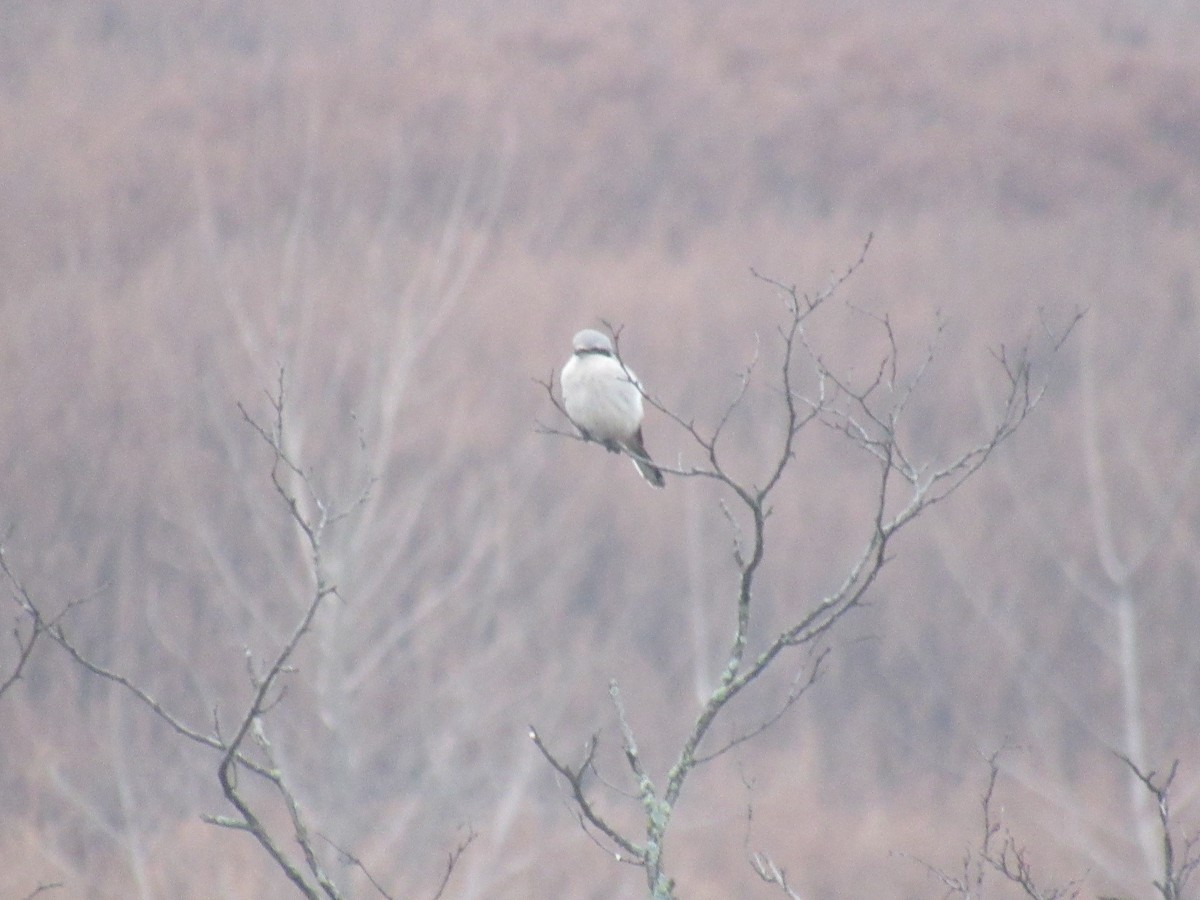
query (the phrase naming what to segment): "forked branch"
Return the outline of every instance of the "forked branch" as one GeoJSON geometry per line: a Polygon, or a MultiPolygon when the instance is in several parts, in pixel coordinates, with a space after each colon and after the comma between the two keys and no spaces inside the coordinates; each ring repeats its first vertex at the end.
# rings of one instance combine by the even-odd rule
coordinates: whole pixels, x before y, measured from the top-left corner
{"type": "MultiPolygon", "coordinates": [[[[226,800],[236,815],[202,815],[204,821],[217,826],[249,833],[302,896],[312,899],[340,900],[343,895],[322,864],[305,815],[277,759],[267,728],[269,714],[282,699],[285,679],[295,671],[293,659],[323,605],[340,596],[326,575],[322,543],[328,528],[367,502],[374,479],[368,479],[361,493],[344,509],[334,510],[324,501],[312,478],[287,449],[285,421],[286,404],[284,373],[280,370],[277,393],[268,393],[272,414],[269,422],[261,423],[239,404],[243,418],[271,452],[271,483],[300,534],[312,583],[311,593],[283,645],[259,668],[247,650],[247,669],[252,691],[249,701],[238,716],[228,737],[215,709],[209,729],[192,726],[135,681],[92,659],[68,634],[64,621],[84,600],[73,601],[54,617],[46,614],[14,574],[0,546],[0,567],[16,600],[33,626],[27,637],[17,636],[21,654],[17,668],[0,686],[5,689],[18,678],[39,636],[45,635],[67,653],[81,668],[125,691],[181,737],[218,754],[217,777],[226,800]],[[264,820],[264,802],[250,799],[239,776],[245,773],[270,786],[290,825],[289,838],[299,850],[299,858],[264,820]]],[[[440,897],[473,834],[450,854],[436,897],[440,897]]]]}
{"type": "Polygon", "coordinates": [[[1177,846],[1171,819],[1170,792],[1179,768],[1179,761],[1175,760],[1165,777],[1154,771],[1144,772],[1129,756],[1118,752],[1116,756],[1129,768],[1135,778],[1141,783],[1154,799],[1159,818],[1162,870],[1153,884],[1164,900],[1183,900],[1185,887],[1200,863],[1200,833],[1190,835],[1183,840],[1182,848],[1177,846]]]}
{"type": "Polygon", "coordinates": [[[1080,896],[1080,880],[1076,879],[1060,887],[1039,883],[1035,878],[1027,849],[1019,843],[997,815],[995,794],[1000,771],[999,759],[1004,749],[985,757],[990,773],[981,799],[980,838],[977,846],[966,852],[957,870],[949,871],[907,854],[898,854],[915,861],[946,888],[948,897],[957,896],[969,900],[976,900],[988,896],[988,887],[995,876],[1013,886],[1031,900],[1071,900],[1080,896]]]}
{"type": "MultiPolygon", "coordinates": [[[[902,529],[963,485],[1024,422],[1042,397],[1042,388],[1034,382],[1028,346],[1013,353],[1002,347],[995,355],[1003,373],[1004,385],[995,420],[982,436],[946,463],[919,463],[900,438],[902,421],[935,356],[935,340],[912,371],[902,371],[893,324],[886,316],[870,316],[883,331],[886,349],[866,386],[856,386],[821,358],[805,329],[809,319],[821,310],[864,261],[871,242],[868,237],[857,259],[823,291],[811,296],[755,272],[755,277],[781,292],[785,319],[778,329],[778,364],[772,373],[779,402],[776,411],[782,437],[768,455],[765,477],[759,484],[728,468],[717,448],[735,411],[745,400],[750,379],[762,371],[759,354],[744,370],[733,402],[707,430],[643,390],[644,401],[672,421],[692,442],[701,461],[693,466],[658,466],[678,476],[710,478],[729,490],[742,514],[735,516],[721,498],[723,512],[733,525],[738,584],[733,603],[733,628],[724,666],[709,696],[704,699],[660,788],[645,769],[614,685],[613,694],[623,745],[636,787],[634,792],[646,815],[644,840],[636,841],[618,833],[594,810],[582,778],[594,765],[595,737],[582,764],[574,768],[552,755],[533,728],[530,736],[546,760],[567,780],[581,819],[645,869],[652,898],[673,897],[673,882],[666,873],[662,853],[674,808],[693,769],[756,735],[778,719],[815,680],[825,651],[820,650],[807,682],[797,682],[782,709],[756,727],[704,754],[700,749],[716,723],[738,694],[770,672],[789,648],[816,647],[833,627],[861,604],[888,560],[892,540],[902,529]],[[873,503],[862,543],[837,589],[807,606],[787,627],[767,638],[760,652],[748,654],[754,622],[754,586],[766,556],[770,501],[796,456],[797,441],[813,421],[831,427],[873,463],[873,503]],[[804,359],[814,393],[805,397],[798,389],[804,359]]],[[[1024,855],[1012,844],[991,855],[1002,873],[1021,884],[1024,855]]],[[[782,870],[763,857],[756,868],[760,877],[787,888],[782,870]]],[[[553,377],[542,383],[553,405],[565,416],[565,409],[554,392],[553,377]]],[[[539,432],[579,436],[538,425],[539,432]]],[[[621,328],[609,325],[616,347],[621,328]]],[[[1056,337],[1051,352],[1061,346],[1066,334],[1056,337]]],[[[945,327],[939,317],[937,335],[945,327]]]]}

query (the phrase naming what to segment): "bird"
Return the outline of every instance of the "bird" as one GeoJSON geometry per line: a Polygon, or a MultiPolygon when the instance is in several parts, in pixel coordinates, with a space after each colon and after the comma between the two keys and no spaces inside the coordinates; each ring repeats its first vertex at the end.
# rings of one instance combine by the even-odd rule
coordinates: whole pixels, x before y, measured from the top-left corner
{"type": "Polygon", "coordinates": [[[664,474],[651,460],[644,444],[641,426],[644,415],[641,386],[633,372],[620,361],[609,336],[594,329],[583,329],[575,334],[572,341],[573,353],[561,370],[560,380],[563,403],[567,415],[585,438],[600,442],[611,452],[628,451],[638,471],[649,484],[662,489],[665,484],[664,474]]]}

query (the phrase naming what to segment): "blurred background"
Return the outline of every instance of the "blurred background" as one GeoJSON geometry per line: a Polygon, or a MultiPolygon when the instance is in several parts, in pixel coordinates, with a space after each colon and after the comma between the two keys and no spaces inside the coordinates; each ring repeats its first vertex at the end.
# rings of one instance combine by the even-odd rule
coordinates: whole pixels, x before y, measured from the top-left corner
{"type": "MultiPolygon", "coordinates": [[[[920,3],[349,2],[67,0],[0,4],[0,517],[10,563],[48,608],[90,595],[69,622],[77,642],[200,729],[236,720],[251,698],[244,659],[275,654],[309,598],[307,561],[269,483],[270,458],[236,408],[268,418],[267,392],[285,368],[290,444],[330,501],[348,503],[376,476],[370,502],[328,536],[327,562],[345,600],[325,607],[267,728],[316,831],[351,849],[395,896],[430,896],[453,846],[474,829],[448,897],[642,897],[641,872],[615,863],[581,833],[563,788],[526,738],[530,722],[569,760],[599,730],[603,772],[625,783],[607,684],[618,678],[649,770],[662,777],[723,662],[733,625],[732,535],[712,484],[673,478],[661,494],[645,487],[626,460],[534,430],[557,419],[542,389],[579,327],[623,323],[622,350],[649,388],[686,417],[712,424],[756,351],[776,360],[779,293],[750,270],[816,293],[875,236],[865,263],[813,327],[813,344],[846,367],[874,371],[879,329],[842,302],[892,320],[910,373],[945,320],[906,438],[934,461],[973,445],[996,405],[996,349],[1040,341],[1081,307],[1088,315],[1057,356],[1036,358],[1050,388],[1031,421],[966,489],[905,532],[872,600],[831,635],[827,675],[779,725],[697,773],[680,803],[666,854],[683,898],[778,897],[749,870],[748,851],[767,851],[805,897],[940,897],[944,888],[906,854],[952,870],[978,839],[986,754],[1007,745],[998,795],[1038,874],[1055,883],[1085,876],[1085,893],[1151,896],[1153,819],[1111,749],[1162,771],[1182,760],[1173,798],[1178,823],[1196,829],[1200,763],[1197,440],[1200,429],[1200,10],[1194,2],[920,3]]],[[[51,897],[285,897],[292,889],[248,836],[203,824],[200,814],[225,812],[210,757],[46,644],[0,708],[0,896],[62,881],[51,897]]],[[[827,432],[812,431],[779,493],[757,596],[758,646],[838,583],[871,527],[870,465],[827,432]]],[[[728,466],[750,482],[763,475],[780,432],[766,368],[728,434],[728,466]]],[[[799,655],[731,711],[726,737],[758,721],[809,659],[799,655]]],[[[663,462],[696,459],[686,435],[651,411],[645,440],[663,462]]],[[[604,810],[633,827],[638,808],[598,785],[604,810]]],[[[328,864],[354,897],[375,896],[330,850],[328,864]]],[[[0,644],[0,674],[17,659],[9,639],[0,644]]]]}

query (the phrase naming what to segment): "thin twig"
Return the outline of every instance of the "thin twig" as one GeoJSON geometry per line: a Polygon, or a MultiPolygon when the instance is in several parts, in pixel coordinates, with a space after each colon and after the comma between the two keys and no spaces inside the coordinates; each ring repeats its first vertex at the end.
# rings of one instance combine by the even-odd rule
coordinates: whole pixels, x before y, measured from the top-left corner
{"type": "MultiPolygon", "coordinates": [[[[570,785],[574,801],[585,820],[604,835],[628,857],[641,863],[644,859],[644,852],[631,841],[622,835],[596,812],[588,798],[583,786],[583,776],[591,768],[598,746],[598,736],[593,734],[586,747],[583,761],[575,768],[559,760],[547,747],[534,727],[530,724],[528,733],[535,746],[547,761],[570,785]]],[[[620,853],[615,853],[616,858],[621,859],[620,853]]]]}

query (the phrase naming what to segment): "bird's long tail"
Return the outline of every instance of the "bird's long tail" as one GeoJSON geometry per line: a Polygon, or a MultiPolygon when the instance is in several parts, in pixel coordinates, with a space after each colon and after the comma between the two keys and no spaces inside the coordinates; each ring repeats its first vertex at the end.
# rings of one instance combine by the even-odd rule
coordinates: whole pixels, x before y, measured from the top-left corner
{"type": "Polygon", "coordinates": [[[633,458],[633,463],[639,472],[648,483],[657,488],[663,488],[665,484],[664,473],[651,461],[648,453],[645,448],[640,428],[629,442],[628,449],[637,455],[633,458]]]}

